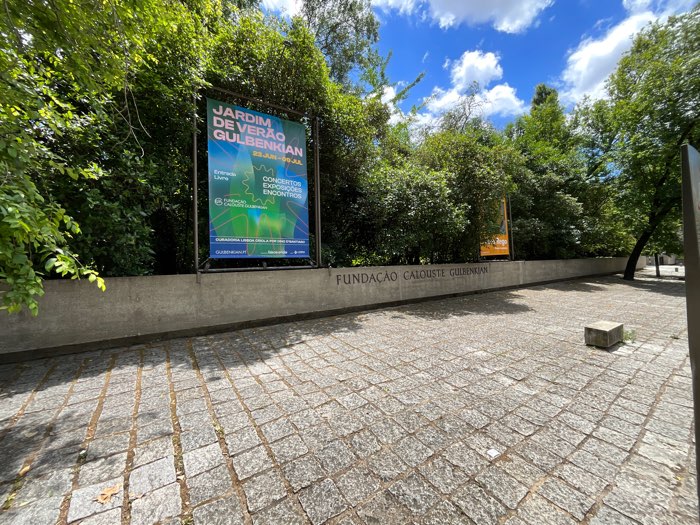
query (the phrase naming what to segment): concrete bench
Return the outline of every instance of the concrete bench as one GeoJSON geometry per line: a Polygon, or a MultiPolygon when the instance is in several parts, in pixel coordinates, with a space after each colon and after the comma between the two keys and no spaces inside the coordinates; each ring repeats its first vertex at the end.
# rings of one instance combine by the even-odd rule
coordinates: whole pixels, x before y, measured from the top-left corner
{"type": "Polygon", "coordinates": [[[584,327],[585,345],[591,345],[602,348],[608,348],[618,343],[623,341],[623,324],[609,321],[598,321],[584,327]]]}

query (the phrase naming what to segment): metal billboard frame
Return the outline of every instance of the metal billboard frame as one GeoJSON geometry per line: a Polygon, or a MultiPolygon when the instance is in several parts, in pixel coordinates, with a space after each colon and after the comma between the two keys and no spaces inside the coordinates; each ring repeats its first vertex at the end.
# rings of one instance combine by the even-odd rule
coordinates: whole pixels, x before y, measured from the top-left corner
{"type": "Polygon", "coordinates": [[[199,92],[193,96],[194,107],[193,118],[193,170],[192,174],[193,194],[193,223],[194,265],[198,280],[201,273],[219,273],[249,271],[278,270],[309,269],[322,267],[321,244],[320,178],[319,136],[319,117],[308,112],[303,112],[214,86],[207,86],[204,90],[213,90],[227,95],[234,98],[250,102],[308,119],[312,122],[312,128],[314,164],[314,178],[315,256],[314,264],[297,266],[268,266],[264,261],[262,267],[221,268],[215,269],[201,268],[201,264],[208,265],[210,258],[201,263],[199,259],[198,202],[198,164],[197,160],[198,144],[198,118],[197,105],[199,92]]]}

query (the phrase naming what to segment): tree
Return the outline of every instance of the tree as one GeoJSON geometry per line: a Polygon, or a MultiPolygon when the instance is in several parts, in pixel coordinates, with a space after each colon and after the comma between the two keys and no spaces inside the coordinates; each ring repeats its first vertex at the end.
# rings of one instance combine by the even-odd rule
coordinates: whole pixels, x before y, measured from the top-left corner
{"type": "Polygon", "coordinates": [[[483,118],[483,100],[479,97],[480,87],[478,82],[473,82],[464,95],[461,96],[454,106],[445,112],[440,120],[439,128],[445,130],[451,130],[459,132],[465,132],[470,128],[477,127],[486,124],[483,118]]]}
{"type": "Polygon", "coordinates": [[[530,113],[519,118],[506,129],[506,134],[525,158],[526,170],[521,170],[514,180],[516,188],[511,197],[513,235],[517,256],[529,259],[571,258],[579,255],[584,212],[583,207],[574,190],[580,186],[582,166],[578,152],[562,106],[559,102],[557,91],[542,84],[537,87],[532,101],[530,113]]]}
{"type": "Polygon", "coordinates": [[[681,204],[680,163],[679,149],[683,143],[688,142],[697,146],[700,142],[700,45],[700,6],[696,6],[691,12],[648,27],[637,36],[631,49],[620,61],[616,70],[609,80],[608,87],[611,103],[610,120],[615,130],[614,161],[619,172],[620,206],[626,210],[636,239],[624,275],[627,280],[633,280],[637,260],[656,231],[668,221],[677,223],[681,204]]]}
{"type": "MultiPolygon", "coordinates": [[[[87,0],[57,0],[49,3],[32,1],[6,3],[0,20],[0,177],[0,281],[9,288],[2,291],[1,310],[18,311],[25,306],[35,315],[38,308],[36,298],[43,294],[42,278],[50,272],[74,278],[86,277],[104,289],[104,283],[91,266],[82,262],[71,243],[80,230],[70,210],[52,196],[51,188],[55,181],[98,180],[105,175],[97,159],[87,155],[66,156],[62,146],[74,136],[85,148],[95,148],[93,127],[113,125],[112,116],[125,108],[111,93],[121,91],[129,99],[129,73],[146,59],[144,48],[154,35],[187,13],[183,5],[167,6],[158,0],[138,0],[105,4],[87,0]]],[[[120,114],[130,131],[136,124],[136,117],[126,112],[120,114]]]]}
{"type": "Polygon", "coordinates": [[[350,82],[350,73],[356,66],[361,69],[379,64],[380,60],[373,48],[379,37],[379,24],[372,10],[370,0],[304,0],[301,9],[301,15],[305,20],[314,35],[319,48],[326,58],[330,71],[331,78],[347,86],[350,82]]]}
{"type": "Polygon", "coordinates": [[[400,166],[381,164],[361,181],[362,206],[359,210],[364,226],[363,243],[356,248],[355,264],[411,264],[452,262],[452,253],[457,239],[461,236],[467,225],[464,211],[468,206],[455,204],[455,198],[451,193],[450,174],[428,170],[409,161],[400,166]]]}
{"type": "Polygon", "coordinates": [[[558,100],[558,92],[553,88],[541,83],[536,86],[535,91],[531,103],[531,107],[535,108],[544,104],[552,101],[553,98],[558,100]]]}
{"type": "Polygon", "coordinates": [[[523,160],[519,153],[494,130],[480,121],[461,132],[450,130],[439,131],[427,137],[417,151],[417,162],[426,169],[449,173],[448,185],[454,205],[463,216],[465,226],[451,246],[452,253],[449,259],[453,262],[462,262],[476,259],[481,241],[492,237],[498,214],[498,204],[511,188],[511,181],[515,179],[523,166],[523,160]]]}

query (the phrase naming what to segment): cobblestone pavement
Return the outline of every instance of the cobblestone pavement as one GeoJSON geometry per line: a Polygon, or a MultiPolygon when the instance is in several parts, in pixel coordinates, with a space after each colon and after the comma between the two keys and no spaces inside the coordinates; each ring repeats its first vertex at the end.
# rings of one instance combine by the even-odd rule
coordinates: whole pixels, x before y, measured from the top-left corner
{"type": "Polygon", "coordinates": [[[450,299],[323,319],[0,366],[0,524],[216,524],[381,523],[544,525],[581,523],[604,525],[697,523],[695,459],[692,437],[692,407],[683,282],[644,278],[630,284],[614,276],[450,299]],[[583,325],[596,320],[624,321],[630,341],[611,352],[583,346],[583,325]]]}

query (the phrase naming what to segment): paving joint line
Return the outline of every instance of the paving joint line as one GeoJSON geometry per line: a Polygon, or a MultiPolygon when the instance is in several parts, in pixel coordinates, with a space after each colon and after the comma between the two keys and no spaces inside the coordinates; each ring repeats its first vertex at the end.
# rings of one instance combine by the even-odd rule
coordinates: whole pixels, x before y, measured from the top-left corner
{"type": "Polygon", "coordinates": [[[170,343],[168,342],[164,347],[166,358],[166,374],[168,382],[170,418],[173,431],[172,438],[176,476],[176,480],[180,489],[182,523],[191,523],[192,519],[192,511],[189,504],[189,491],[186,483],[184,465],[182,444],[181,443],[181,428],[177,414],[177,405],[176,396],[172,372],[170,343]]]}
{"type": "MultiPolygon", "coordinates": [[[[242,484],[237,475],[233,466],[232,458],[229,453],[225,438],[225,434],[213,407],[210,394],[197,360],[191,339],[188,339],[186,344],[187,352],[194,370],[200,383],[209,415],[214,424],[214,428],[219,446],[223,455],[228,472],[232,482],[231,485],[241,504],[241,509],[247,509],[245,494],[242,487],[242,484]]],[[[218,494],[215,498],[210,498],[199,503],[198,506],[210,501],[214,501],[220,497],[218,494]]],[[[250,516],[246,516],[246,512],[244,510],[244,519],[248,524],[250,521],[250,516]]]]}
{"type": "Polygon", "coordinates": [[[117,352],[111,355],[105,375],[104,383],[99,396],[96,408],[94,410],[88,426],[86,434],[81,444],[81,450],[73,467],[74,472],[72,481],[71,492],[65,496],[61,504],[59,518],[56,525],[66,525],[67,521],[70,504],[74,491],[78,490],[80,469],[86,461],[88,448],[95,435],[96,427],[103,408],[108,389],[110,384],[112,372],[116,364],[117,358],[117,352]]]}
{"type": "Polygon", "coordinates": [[[137,420],[140,407],[140,403],[142,391],[142,387],[141,383],[143,374],[144,358],[144,354],[143,349],[139,349],[139,363],[135,385],[134,400],[134,407],[132,411],[132,420],[129,435],[129,442],[127,452],[126,464],[123,477],[123,495],[121,517],[122,525],[129,525],[131,518],[131,495],[129,491],[130,485],[130,477],[133,466],[135,455],[135,451],[137,444],[137,420]]]}

